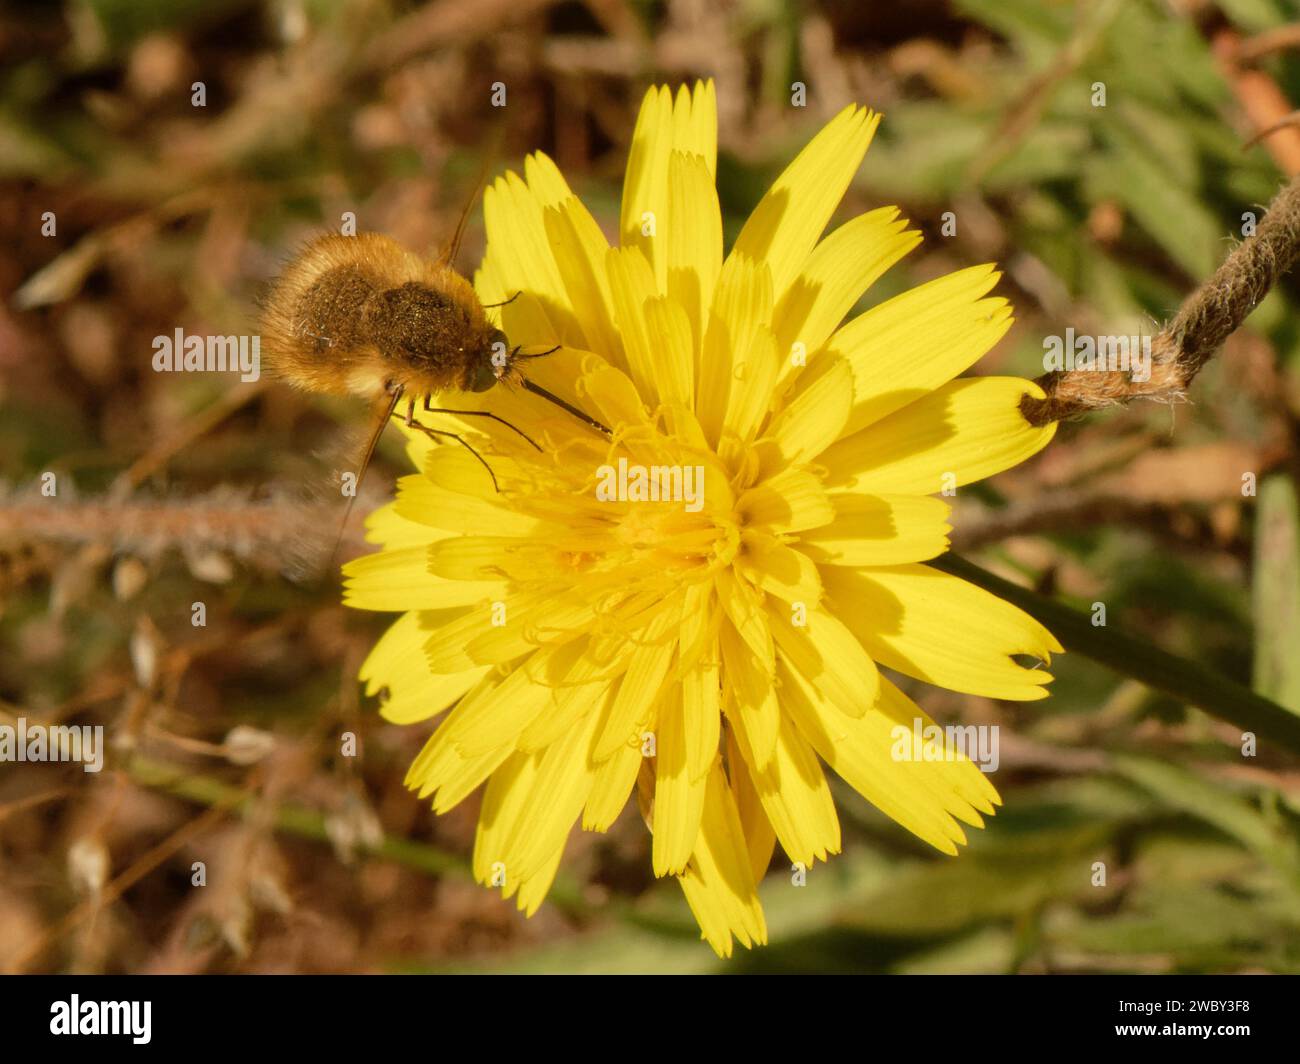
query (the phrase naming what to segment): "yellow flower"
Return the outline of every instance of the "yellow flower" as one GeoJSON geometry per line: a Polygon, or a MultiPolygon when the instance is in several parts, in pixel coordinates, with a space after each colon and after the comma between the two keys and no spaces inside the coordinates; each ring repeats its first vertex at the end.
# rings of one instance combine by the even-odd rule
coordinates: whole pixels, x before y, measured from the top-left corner
{"type": "Polygon", "coordinates": [[[914,288],[840,324],[867,287],[921,241],[892,207],[868,212],[821,236],[867,149],[879,116],[851,105],[834,118],[778,178],[725,256],[715,180],[716,114],[713,84],[646,93],[630,149],[616,248],[544,154],[495,182],[484,195],[488,248],[474,285],[513,343],[563,349],[523,366],[528,376],[612,429],[612,439],[520,388],[443,395],[435,405],[490,410],[539,441],[540,453],[507,426],[481,417],[440,418],[486,454],[501,491],[470,451],[407,432],[416,474],[401,479],[396,501],[370,516],[370,537],[384,549],[347,566],[347,602],[362,609],[405,611],[375,647],[360,673],[388,721],[414,723],[451,709],[411,768],[406,782],[443,813],[485,783],[473,872],[531,914],[549,890],[573,824],[605,832],[634,793],[651,834],[654,873],[677,877],[708,941],[720,954],[767,939],[757,888],[778,840],[788,859],[809,866],[840,850],[840,830],[823,763],[905,828],[949,855],[1000,799],[971,760],[896,760],[894,730],[932,723],[877,667],[986,698],[1039,699],[1051,675],[1013,660],[1062,649],[1041,624],[995,596],[922,563],[946,550],[948,506],[933,495],[1013,466],[1046,446],[1054,428],[1028,425],[1017,403],[1035,384],[1016,378],[956,379],[1003,335],[1013,320],[991,265],[965,269],[914,288]]]}

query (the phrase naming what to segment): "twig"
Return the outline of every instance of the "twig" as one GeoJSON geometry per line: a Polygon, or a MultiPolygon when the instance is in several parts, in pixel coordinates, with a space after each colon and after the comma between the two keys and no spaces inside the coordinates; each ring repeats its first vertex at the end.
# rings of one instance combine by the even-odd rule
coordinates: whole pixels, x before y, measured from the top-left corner
{"type": "Polygon", "coordinates": [[[1135,499],[1121,495],[1060,491],[1013,504],[1003,509],[964,514],[955,522],[950,538],[952,550],[968,551],[1015,536],[1065,531],[1069,532],[1109,525],[1144,529],[1164,541],[1200,549],[1211,543],[1244,557],[1249,546],[1238,537],[1224,541],[1207,518],[1184,511],[1174,511],[1158,502],[1135,499]]]}
{"type": "Polygon", "coordinates": [[[1243,150],[1251,148],[1265,139],[1282,130],[1294,128],[1300,124],[1300,110],[1293,110],[1261,130],[1243,142],[1241,146],[1243,150]]]}
{"type": "Polygon", "coordinates": [[[1238,245],[1210,278],[1188,297],[1175,317],[1152,339],[1151,374],[1146,382],[1133,382],[1127,373],[1084,370],[1051,371],[1036,380],[1047,394],[1042,400],[1026,395],[1019,406],[1026,419],[1038,426],[1141,398],[1168,403],[1182,401],[1195,376],[1300,256],[1300,178],[1295,179],[1276,195],[1253,235],[1238,245]]]}
{"type": "Polygon", "coordinates": [[[1279,51],[1300,47],[1300,24],[1291,24],[1285,26],[1277,27],[1241,41],[1236,45],[1234,58],[1240,63],[1247,63],[1279,51]]]}
{"type": "MultiPolygon", "coordinates": [[[[138,755],[131,759],[128,772],[135,783],[199,804],[226,809],[237,815],[245,813],[252,805],[252,797],[246,789],[194,771],[138,755]]],[[[454,873],[468,875],[468,865],[463,859],[418,842],[389,836],[367,852],[429,874],[454,873]]],[[[293,803],[278,803],[273,825],[279,830],[313,840],[329,842],[329,834],[324,813],[293,803]]]]}
{"type": "MultiPolygon", "coordinates": [[[[151,559],[174,547],[190,552],[216,550],[248,562],[275,568],[282,566],[290,548],[316,525],[336,526],[339,508],[319,503],[302,505],[285,491],[278,497],[262,501],[226,488],[200,496],[156,499],[144,498],[116,499],[105,497],[64,502],[34,497],[0,495],[0,541],[106,544],[115,549],[151,559]]],[[[356,529],[346,542],[350,553],[366,549],[362,532],[356,529]]]]}
{"type": "Polygon", "coordinates": [[[977,187],[996,166],[1010,156],[1034,129],[1058,88],[1067,81],[1090,55],[1121,10],[1120,0],[1106,0],[1093,9],[1084,8],[1085,15],[1070,38],[1041,73],[1032,78],[1027,86],[1005,110],[999,126],[987,145],[971,162],[966,175],[967,187],[977,187]]]}
{"type": "Polygon", "coordinates": [[[20,974],[53,942],[89,917],[114,901],[133,885],[162,864],[191,840],[221,820],[227,812],[225,805],[215,805],[199,817],[189,822],[149,851],[102,889],[73,909],[54,925],[48,928],[12,960],[7,969],[7,974],[20,974]]]}
{"type": "MultiPolygon", "coordinates": [[[[137,755],[129,763],[128,771],[134,783],[195,803],[229,811],[233,815],[243,814],[251,807],[252,796],[246,789],[194,771],[137,755]]],[[[464,857],[441,850],[426,843],[386,834],[376,845],[361,845],[360,852],[376,859],[389,861],[430,876],[454,875],[467,879],[472,878],[470,864],[464,857]]],[[[276,804],[273,825],[277,831],[320,842],[330,842],[330,834],[324,813],[296,803],[282,802],[276,804]]],[[[547,898],[560,909],[574,915],[586,915],[591,909],[576,887],[561,879],[554,884],[547,898]]]]}
{"type": "Polygon", "coordinates": [[[1282,172],[1290,178],[1300,174],[1300,133],[1279,122],[1294,108],[1288,95],[1269,72],[1242,63],[1238,52],[1242,44],[1240,36],[1226,25],[1212,35],[1211,46],[1217,68],[1232,92],[1246,127],[1271,130],[1264,142],[1264,148],[1282,172]]]}
{"type": "Polygon", "coordinates": [[[110,489],[110,498],[124,499],[146,479],[158,471],[177,453],[214,428],[266,390],[268,382],[260,380],[247,387],[232,388],[205,409],[187,421],[180,430],[164,440],[138,459],[116,479],[110,489]]]}

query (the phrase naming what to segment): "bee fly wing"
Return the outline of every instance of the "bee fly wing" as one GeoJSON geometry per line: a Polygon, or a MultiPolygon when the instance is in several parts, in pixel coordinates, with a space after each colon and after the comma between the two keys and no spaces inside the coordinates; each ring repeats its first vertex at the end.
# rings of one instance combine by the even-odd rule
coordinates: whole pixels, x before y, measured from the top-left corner
{"type": "Polygon", "coordinates": [[[504,138],[504,126],[498,122],[488,139],[487,145],[483,151],[483,160],[476,180],[462,208],[455,228],[451,237],[439,255],[437,261],[443,265],[454,267],[467,224],[473,208],[487,182],[487,178],[494,166],[504,138]]]}
{"type": "Polygon", "coordinates": [[[342,434],[336,444],[315,452],[313,472],[302,481],[302,527],[284,567],[285,575],[298,583],[311,583],[331,573],[344,552],[345,544],[353,545],[355,534],[349,527],[353,509],[378,442],[401,396],[399,392],[374,403],[367,418],[342,434]]]}

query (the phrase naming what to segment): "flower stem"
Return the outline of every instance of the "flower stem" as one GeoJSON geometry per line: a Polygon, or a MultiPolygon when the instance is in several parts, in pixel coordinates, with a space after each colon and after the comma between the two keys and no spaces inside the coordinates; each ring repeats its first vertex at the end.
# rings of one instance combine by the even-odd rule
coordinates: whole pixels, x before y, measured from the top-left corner
{"type": "MultiPolygon", "coordinates": [[[[235,815],[246,813],[252,799],[236,785],[138,754],[130,761],[127,772],[135,783],[203,806],[227,808],[235,815]]],[[[362,853],[377,859],[390,861],[435,878],[446,875],[470,879],[472,874],[468,860],[419,841],[386,834],[376,846],[363,848],[362,853]]],[[[320,842],[329,842],[325,814],[305,806],[286,802],[278,804],[273,823],[277,831],[320,842]]],[[[588,908],[576,886],[569,882],[556,880],[548,899],[567,913],[585,913],[588,908]]]]}
{"type": "Polygon", "coordinates": [[[1262,741],[1270,741],[1300,756],[1300,716],[1203,665],[1168,652],[1141,637],[1110,626],[1094,626],[1090,615],[992,574],[958,555],[946,554],[928,564],[975,584],[1020,607],[1049,628],[1067,650],[1075,652],[1256,735],[1262,741]]]}

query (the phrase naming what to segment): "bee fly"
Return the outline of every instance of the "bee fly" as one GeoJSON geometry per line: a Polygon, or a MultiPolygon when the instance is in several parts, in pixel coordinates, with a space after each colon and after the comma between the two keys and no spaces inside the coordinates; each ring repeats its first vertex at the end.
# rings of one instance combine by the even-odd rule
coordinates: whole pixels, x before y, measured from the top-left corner
{"type": "Polygon", "coordinates": [[[371,401],[371,424],[357,474],[358,486],[386,424],[406,397],[405,423],[433,439],[451,438],[467,448],[486,469],[498,491],[496,476],[483,456],[459,434],[422,424],[415,416],[417,398],[423,396],[423,412],[490,418],[514,431],[540,452],[542,448],[519,428],[490,411],[432,407],[430,395],[454,390],[481,393],[499,383],[520,387],[547,400],[608,436],[608,427],[525,377],[519,363],[551,354],[560,347],[529,354],[509,345],[505,334],[488,320],[485,310],[511,302],[483,306],[469,282],[451,266],[464,229],[464,215],[446,252],[435,262],[416,255],[386,236],[372,233],[321,236],[305,246],[273,284],[262,306],[262,337],[269,364],[278,376],[305,390],[323,394],[360,396],[371,401]]]}

